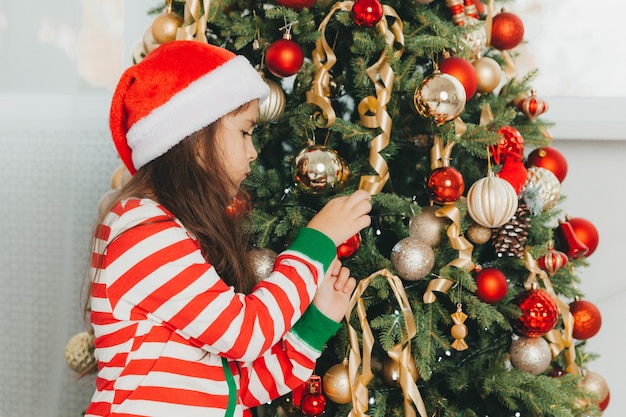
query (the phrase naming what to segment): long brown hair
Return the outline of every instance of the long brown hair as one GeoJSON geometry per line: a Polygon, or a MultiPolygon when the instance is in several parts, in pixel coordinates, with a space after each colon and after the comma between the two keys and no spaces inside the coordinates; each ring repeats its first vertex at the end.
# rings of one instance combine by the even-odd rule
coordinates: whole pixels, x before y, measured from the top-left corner
{"type": "MultiPolygon", "coordinates": [[[[249,242],[249,235],[245,233],[241,216],[228,216],[225,209],[232,201],[231,191],[236,185],[230,183],[216,142],[222,128],[219,120],[188,136],[164,154],[142,167],[127,183],[123,185],[99,216],[97,224],[101,223],[112,207],[121,200],[132,197],[153,199],[170,211],[198,241],[204,256],[224,281],[238,292],[248,294],[257,282],[251,264],[245,260],[249,242]],[[198,162],[198,152],[202,148],[202,166],[198,162]]],[[[249,201],[249,197],[244,190],[240,190],[238,198],[249,201]]],[[[248,107],[248,103],[230,113],[235,115],[248,107]]],[[[89,293],[86,293],[85,313],[88,313],[89,293]]],[[[95,249],[95,240],[92,240],[92,250],[95,249]]]]}

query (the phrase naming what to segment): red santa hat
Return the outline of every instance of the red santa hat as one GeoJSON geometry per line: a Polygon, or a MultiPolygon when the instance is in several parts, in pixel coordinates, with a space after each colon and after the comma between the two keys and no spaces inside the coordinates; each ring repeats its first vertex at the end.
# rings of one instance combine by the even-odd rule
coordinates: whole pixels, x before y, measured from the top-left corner
{"type": "Polygon", "coordinates": [[[223,48],[196,41],[178,40],[165,43],[148,54],[141,62],[128,68],[123,74],[113,95],[110,113],[110,128],[113,140],[121,159],[132,175],[144,165],[162,155],[189,135],[203,128],[246,103],[255,99],[264,100],[269,94],[269,88],[260,75],[246,59],[223,48]]]}

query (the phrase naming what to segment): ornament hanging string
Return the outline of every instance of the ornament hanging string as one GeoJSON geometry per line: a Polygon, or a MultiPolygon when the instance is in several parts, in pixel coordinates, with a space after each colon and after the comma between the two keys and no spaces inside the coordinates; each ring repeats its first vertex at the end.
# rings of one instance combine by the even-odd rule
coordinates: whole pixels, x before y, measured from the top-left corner
{"type": "Polygon", "coordinates": [[[578,374],[581,372],[575,362],[576,356],[575,348],[573,344],[573,330],[574,320],[568,305],[559,298],[556,293],[546,272],[539,267],[537,262],[530,253],[530,248],[526,247],[524,253],[524,259],[525,267],[529,270],[529,274],[524,284],[526,289],[532,288],[533,284],[537,284],[537,276],[541,279],[545,289],[555,301],[562,317],[564,328],[563,334],[556,329],[549,332],[546,336],[550,343],[550,348],[552,352],[552,356],[555,357],[562,351],[567,348],[565,355],[567,372],[571,374],[578,374]]]}
{"type": "Polygon", "coordinates": [[[416,384],[412,378],[409,365],[411,358],[410,340],[416,335],[416,327],[412,311],[401,280],[386,269],[382,269],[359,281],[356,289],[351,298],[345,317],[347,322],[350,342],[350,348],[348,364],[352,398],[352,409],[348,417],[365,417],[368,409],[369,398],[367,385],[372,379],[371,359],[374,337],[367,319],[367,315],[362,296],[373,279],[380,276],[386,278],[400,306],[406,330],[406,342],[397,344],[388,352],[388,356],[399,364],[400,377],[399,381],[404,394],[404,408],[406,417],[416,417],[415,411],[411,403],[415,405],[421,417],[427,417],[425,406],[416,384]],[[363,352],[362,356],[357,332],[350,323],[350,318],[355,307],[357,312],[362,333],[363,352]]]}
{"type": "Polygon", "coordinates": [[[201,42],[208,43],[206,36],[209,9],[210,7],[210,0],[202,0],[202,6],[199,0],[185,0],[184,17],[184,23],[182,27],[178,29],[176,37],[177,40],[197,40],[201,42]],[[205,10],[201,16],[201,10],[205,10]]]}

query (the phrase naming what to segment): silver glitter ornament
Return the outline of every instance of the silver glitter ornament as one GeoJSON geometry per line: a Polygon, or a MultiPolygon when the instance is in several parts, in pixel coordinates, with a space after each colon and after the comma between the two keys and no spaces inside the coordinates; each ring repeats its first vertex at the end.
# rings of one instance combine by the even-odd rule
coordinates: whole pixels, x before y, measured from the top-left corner
{"type": "Polygon", "coordinates": [[[551,349],[547,341],[542,337],[536,337],[516,336],[512,342],[509,350],[511,365],[515,368],[534,375],[538,375],[544,372],[549,366],[552,359],[551,349]]]}
{"type": "Polygon", "coordinates": [[[422,279],[430,273],[434,265],[435,257],[433,249],[426,243],[419,238],[410,236],[399,241],[392,249],[390,259],[399,277],[405,280],[414,281],[422,279]]]}
{"type": "Polygon", "coordinates": [[[442,230],[446,223],[446,218],[436,216],[435,213],[440,207],[436,206],[427,206],[422,209],[422,211],[411,218],[409,225],[409,236],[416,237],[418,238],[432,247],[436,246],[440,243],[442,230]]]}

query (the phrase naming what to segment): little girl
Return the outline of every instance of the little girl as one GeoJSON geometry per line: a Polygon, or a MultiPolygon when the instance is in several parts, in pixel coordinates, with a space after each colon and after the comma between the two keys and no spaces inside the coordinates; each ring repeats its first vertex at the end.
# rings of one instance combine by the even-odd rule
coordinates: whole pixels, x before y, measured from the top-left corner
{"type": "Polygon", "coordinates": [[[250,409],[287,393],[308,379],[326,341],[338,330],[356,282],[336,259],[336,247],[370,224],[371,198],[365,190],[331,200],[297,235],[287,250],[279,254],[270,277],[257,283],[250,265],[246,261],[247,243],[238,218],[226,214],[229,202],[246,196],[240,187],[257,155],[251,139],[261,101],[268,95],[268,86],[245,58],[218,47],[194,41],[171,41],[159,47],[123,74],[112,99],[110,124],[113,141],[124,164],[133,175],[102,214],[94,234],[90,306],[98,367],[96,390],[85,416],[250,416],[250,409]]]}

